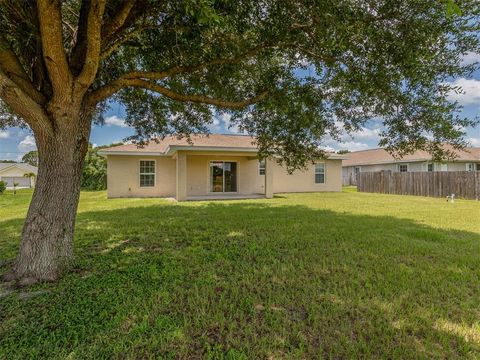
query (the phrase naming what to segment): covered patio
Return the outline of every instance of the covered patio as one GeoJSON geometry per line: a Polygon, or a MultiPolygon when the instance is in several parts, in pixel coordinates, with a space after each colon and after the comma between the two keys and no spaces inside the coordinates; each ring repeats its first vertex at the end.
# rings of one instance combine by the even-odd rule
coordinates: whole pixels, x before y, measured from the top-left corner
{"type": "Polygon", "coordinates": [[[256,153],[242,151],[236,152],[229,151],[219,152],[197,151],[193,150],[187,151],[178,151],[173,155],[176,162],[176,201],[244,199],[267,198],[273,198],[273,160],[267,160],[260,172],[258,157],[256,153]]]}
{"type": "Polygon", "coordinates": [[[257,199],[266,198],[265,194],[211,194],[207,194],[209,195],[199,196],[188,196],[186,200],[187,201],[203,201],[208,200],[206,201],[213,200],[230,200],[253,199],[257,199]]]}

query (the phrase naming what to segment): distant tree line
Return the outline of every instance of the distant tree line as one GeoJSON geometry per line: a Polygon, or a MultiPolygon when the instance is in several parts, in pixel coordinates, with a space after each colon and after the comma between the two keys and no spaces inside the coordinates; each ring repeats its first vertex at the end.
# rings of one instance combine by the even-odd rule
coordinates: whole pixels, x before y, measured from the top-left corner
{"type": "MultiPolygon", "coordinates": [[[[81,185],[82,189],[87,190],[105,190],[106,186],[107,168],[106,159],[98,154],[98,150],[104,148],[116,145],[116,144],[94,147],[90,143],[85,159],[85,165],[83,171],[81,185]]],[[[34,166],[38,166],[38,152],[36,150],[26,153],[22,158],[22,162],[34,166]]],[[[6,160],[5,162],[16,163],[12,160],[6,160]]]]}

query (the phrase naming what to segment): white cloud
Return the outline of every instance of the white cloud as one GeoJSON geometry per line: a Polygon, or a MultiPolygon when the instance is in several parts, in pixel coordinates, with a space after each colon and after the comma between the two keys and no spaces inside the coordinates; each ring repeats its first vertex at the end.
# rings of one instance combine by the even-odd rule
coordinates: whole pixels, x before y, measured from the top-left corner
{"type": "Polygon", "coordinates": [[[338,146],[340,150],[341,149],[345,149],[350,151],[354,151],[365,150],[371,148],[368,144],[359,142],[351,141],[347,142],[344,142],[338,146]]]}
{"type": "Polygon", "coordinates": [[[461,64],[465,66],[478,62],[480,62],[480,54],[478,53],[472,52],[468,52],[463,56],[461,64]]]}
{"type": "Polygon", "coordinates": [[[241,133],[241,132],[238,125],[232,125],[231,120],[231,115],[227,113],[223,113],[219,116],[224,125],[225,130],[228,130],[229,132],[236,133],[241,133]]]}
{"type": "Polygon", "coordinates": [[[209,127],[210,131],[215,132],[224,132],[240,134],[242,133],[240,130],[238,125],[233,125],[231,121],[232,116],[230,114],[226,113],[217,113],[214,118],[213,122],[209,127]]]}
{"type": "Polygon", "coordinates": [[[104,123],[105,121],[105,125],[110,126],[117,126],[119,127],[126,128],[130,126],[126,124],[124,119],[120,118],[115,115],[107,117],[106,116],[104,123]]]}
{"type": "Polygon", "coordinates": [[[209,130],[213,132],[217,132],[221,131],[221,124],[220,120],[216,117],[214,117],[212,124],[209,125],[209,130]]]}
{"type": "Polygon", "coordinates": [[[360,130],[353,133],[352,134],[353,139],[372,140],[378,140],[380,137],[381,130],[379,128],[375,128],[371,129],[370,128],[362,127],[360,130]]]}
{"type": "Polygon", "coordinates": [[[0,139],[6,139],[10,137],[10,133],[9,132],[5,130],[5,131],[0,130],[0,139]]]}
{"type": "Polygon", "coordinates": [[[460,87],[462,90],[459,92],[451,91],[448,97],[450,101],[457,101],[461,104],[464,105],[480,103],[480,80],[460,78],[454,81],[451,85],[460,87]]]}
{"type": "Polygon", "coordinates": [[[325,151],[328,152],[335,152],[335,148],[331,147],[333,146],[326,145],[325,146],[321,146],[320,148],[325,151]]]}
{"type": "Polygon", "coordinates": [[[36,150],[36,146],[34,137],[31,135],[27,135],[18,145],[18,149],[22,152],[28,152],[34,150],[36,150]]]}
{"type": "Polygon", "coordinates": [[[478,138],[468,138],[467,141],[474,147],[480,147],[480,137],[478,138]]]}

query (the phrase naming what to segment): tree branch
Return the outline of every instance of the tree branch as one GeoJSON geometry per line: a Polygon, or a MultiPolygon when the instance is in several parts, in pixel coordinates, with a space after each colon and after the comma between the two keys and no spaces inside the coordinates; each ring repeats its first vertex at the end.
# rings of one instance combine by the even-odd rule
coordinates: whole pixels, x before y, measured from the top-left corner
{"type": "Polygon", "coordinates": [[[233,64],[238,63],[243,60],[254,56],[266,48],[271,47],[267,44],[262,44],[232,58],[220,58],[196,65],[192,66],[175,66],[163,71],[157,72],[135,71],[126,74],[121,77],[121,79],[142,79],[158,80],[182,73],[190,73],[205,69],[210,66],[218,65],[233,64]]]}
{"type": "Polygon", "coordinates": [[[95,78],[98,68],[100,60],[101,42],[101,32],[102,20],[105,9],[106,0],[92,0],[88,14],[86,31],[87,35],[86,39],[87,43],[87,47],[83,67],[80,73],[76,79],[81,86],[88,88],[95,78]]]}
{"type": "Polygon", "coordinates": [[[33,100],[39,104],[45,104],[45,98],[34,86],[31,80],[25,71],[17,57],[4,37],[0,33],[0,69],[24,92],[33,100]]]}
{"type": "Polygon", "coordinates": [[[223,100],[201,95],[180,94],[162,86],[152,82],[139,79],[119,79],[114,81],[109,85],[97,90],[89,96],[88,101],[92,106],[112,95],[123,88],[128,87],[134,87],[146,89],[163,95],[173,100],[214,105],[218,107],[235,109],[239,109],[258,102],[264,99],[268,95],[268,91],[264,91],[255,97],[239,101],[235,101],[223,100]]]}
{"type": "Polygon", "coordinates": [[[113,16],[111,20],[106,23],[103,27],[102,32],[102,37],[108,39],[117,31],[123,26],[137,0],[126,0],[123,5],[117,13],[113,16]]]}
{"type": "Polygon", "coordinates": [[[0,69],[0,98],[14,111],[35,131],[41,131],[49,134],[53,134],[53,126],[43,108],[28,95],[0,69]]]}
{"type": "Polygon", "coordinates": [[[148,27],[143,27],[132,30],[130,32],[120,35],[120,37],[115,41],[110,44],[102,51],[101,55],[101,59],[105,59],[109,57],[119,46],[131,39],[139,34],[144,30],[150,27],[151,26],[146,26],[148,27]]]}
{"type": "Polygon", "coordinates": [[[37,5],[39,21],[40,33],[42,41],[42,53],[53,89],[63,88],[68,84],[72,84],[72,75],[70,71],[65,52],[63,43],[62,26],[61,5],[60,0],[37,0],[37,5]]]}

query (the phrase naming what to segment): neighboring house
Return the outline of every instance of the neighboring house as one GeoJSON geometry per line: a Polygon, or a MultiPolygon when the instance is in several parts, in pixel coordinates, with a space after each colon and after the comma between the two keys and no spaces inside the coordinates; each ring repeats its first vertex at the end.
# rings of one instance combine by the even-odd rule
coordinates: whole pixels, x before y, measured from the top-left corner
{"type": "Polygon", "coordinates": [[[366,150],[348,153],[348,159],[343,161],[343,165],[342,176],[344,185],[355,185],[358,173],[363,172],[376,172],[381,171],[404,172],[459,171],[480,171],[480,148],[467,148],[464,150],[455,150],[457,156],[454,160],[445,162],[436,162],[432,161],[432,157],[427,151],[417,151],[400,159],[396,159],[385,150],[381,148],[366,150]]]}
{"type": "Polygon", "coordinates": [[[99,154],[107,157],[107,188],[109,197],[175,197],[178,201],[211,198],[235,198],[272,197],[273,193],[300,192],[341,191],[341,169],[343,156],[331,153],[326,160],[320,160],[303,171],[297,170],[291,175],[274,160],[259,161],[257,148],[253,143],[254,139],[248,136],[211,134],[191,136],[193,144],[189,144],[186,138],[168,137],[158,142],[152,141],[141,149],[134,144],[122,145],[100,150],[99,154]]]}
{"type": "Polygon", "coordinates": [[[13,187],[13,183],[18,183],[18,187],[34,187],[35,183],[35,177],[27,177],[24,175],[32,173],[37,175],[37,167],[24,163],[0,163],[0,181],[3,181],[7,183],[7,187],[13,187]]]}

